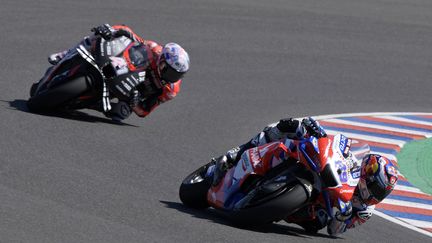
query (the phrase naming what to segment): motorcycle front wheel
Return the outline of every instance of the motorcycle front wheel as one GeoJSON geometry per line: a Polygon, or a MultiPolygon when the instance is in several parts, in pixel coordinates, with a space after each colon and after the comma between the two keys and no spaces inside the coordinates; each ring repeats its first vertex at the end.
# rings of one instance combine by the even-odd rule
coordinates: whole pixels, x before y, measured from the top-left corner
{"type": "Polygon", "coordinates": [[[34,94],[35,89],[34,84],[31,89],[31,93],[34,95],[27,100],[27,105],[30,111],[35,112],[41,112],[45,111],[54,110],[62,107],[66,103],[71,100],[75,99],[88,90],[89,85],[88,84],[87,78],[83,76],[69,81],[50,89],[38,92],[39,93],[34,94]]]}
{"type": "Polygon", "coordinates": [[[211,178],[205,176],[208,168],[215,163],[211,162],[199,168],[186,177],[183,181],[180,187],[179,192],[180,199],[184,205],[194,208],[200,209],[204,209],[209,207],[207,200],[207,193],[211,186],[211,178]]]}
{"type": "Polygon", "coordinates": [[[235,222],[242,225],[258,225],[282,220],[302,207],[307,204],[312,195],[313,184],[309,179],[307,171],[297,166],[291,166],[285,171],[263,181],[246,195],[243,199],[236,203],[235,208],[229,212],[228,216],[235,222]]]}

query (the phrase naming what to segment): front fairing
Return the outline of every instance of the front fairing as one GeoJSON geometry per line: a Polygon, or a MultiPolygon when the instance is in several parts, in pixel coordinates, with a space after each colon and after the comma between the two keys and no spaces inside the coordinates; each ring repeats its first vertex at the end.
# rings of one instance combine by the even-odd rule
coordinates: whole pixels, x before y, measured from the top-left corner
{"type": "Polygon", "coordinates": [[[97,64],[101,67],[105,65],[106,63],[110,63],[111,62],[110,57],[114,57],[119,56],[131,45],[133,41],[130,39],[126,37],[120,37],[113,40],[109,41],[108,41],[102,38],[98,38],[95,43],[94,52],[97,64]]]}
{"type": "Polygon", "coordinates": [[[104,73],[109,90],[118,98],[124,100],[129,100],[131,93],[131,91],[139,86],[141,95],[147,97],[147,96],[156,94],[159,90],[156,84],[147,78],[149,76],[147,72],[150,66],[150,61],[152,57],[152,53],[148,46],[138,42],[135,42],[126,37],[120,37],[109,42],[103,39],[96,42],[96,61],[104,73]],[[139,85],[142,83],[147,80],[147,82],[143,85],[139,85]]]}
{"type": "Polygon", "coordinates": [[[325,201],[327,210],[328,208],[329,215],[333,215],[334,208],[342,211],[342,206],[351,201],[360,178],[360,166],[361,164],[351,152],[351,140],[340,134],[337,134],[332,140],[331,149],[332,153],[329,153],[329,157],[321,156],[326,161],[322,161],[324,168],[321,174],[324,186],[323,190],[323,194],[325,201]]]}
{"type": "Polygon", "coordinates": [[[264,176],[270,169],[275,167],[282,163],[285,158],[281,155],[288,150],[282,142],[275,142],[247,150],[242,154],[240,159],[236,165],[227,171],[222,181],[215,187],[210,189],[208,195],[208,201],[215,207],[225,209],[233,209],[234,205],[245,196],[245,193],[240,190],[252,180],[264,176]]]}
{"type": "MultiPolygon", "coordinates": [[[[65,57],[56,65],[49,68],[44,76],[38,84],[35,94],[41,93],[56,87],[77,77],[86,76],[91,75],[91,79],[95,81],[98,80],[103,80],[103,76],[97,68],[91,66],[86,60],[87,56],[84,57],[81,53],[77,51],[71,52],[65,57]]],[[[85,55],[92,55],[88,51],[85,55]]]]}
{"type": "Polygon", "coordinates": [[[105,68],[107,71],[106,76],[108,78],[125,74],[128,72],[140,71],[145,70],[150,66],[150,62],[152,55],[152,53],[149,47],[139,42],[135,42],[128,38],[123,36],[109,41],[99,38],[95,43],[93,50],[97,65],[105,72],[105,68]],[[107,68],[108,64],[110,68],[107,68]]]}
{"type": "Polygon", "coordinates": [[[331,138],[327,137],[316,139],[312,137],[304,140],[299,143],[300,155],[300,162],[302,163],[317,174],[322,184],[321,193],[318,199],[317,203],[326,208],[328,215],[333,215],[334,210],[333,207],[339,208],[342,203],[346,203],[352,199],[355,189],[359,181],[361,163],[353,154],[351,150],[352,145],[351,140],[340,134],[331,138]]]}
{"type": "Polygon", "coordinates": [[[322,156],[322,159],[327,161],[323,162],[322,163],[331,168],[331,172],[333,175],[337,185],[328,186],[333,188],[346,187],[354,188],[358,184],[359,178],[359,174],[360,164],[356,158],[349,152],[351,144],[350,140],[343,135],[339,134],[333,138],[332,149],[333,152],[331,156],[328,157],[322,156]]]}

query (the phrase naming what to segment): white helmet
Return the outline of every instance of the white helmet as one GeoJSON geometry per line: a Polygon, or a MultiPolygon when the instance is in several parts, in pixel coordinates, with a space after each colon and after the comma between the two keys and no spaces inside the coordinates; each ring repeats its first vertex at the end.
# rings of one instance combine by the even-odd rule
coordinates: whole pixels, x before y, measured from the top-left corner
{"type": "Polygon", "coordinates": [[[158,63],[158,68],[161,79],[169,83],[173,83],[181,79],[184,75],[189,69],[190,62],[188,54],[181,46],[175,43],[168,43],[163,47],[161,56],[158,63]]]}

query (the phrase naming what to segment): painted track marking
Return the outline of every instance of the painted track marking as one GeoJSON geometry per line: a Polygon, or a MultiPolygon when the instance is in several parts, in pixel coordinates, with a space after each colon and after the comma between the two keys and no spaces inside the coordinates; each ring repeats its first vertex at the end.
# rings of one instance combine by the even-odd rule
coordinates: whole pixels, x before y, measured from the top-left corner
{"type": "MultiPolygon", "coordinates": [[[[371,152],[384,155],[397,162],[396,156],[404,145],[408,142],[432,137],[432,113],[409,112],[403,113],[393,113],[354,113],[316,116],[315,119],[318,119],[329,135],[333,135],[341,133],[353,139],[370,144],[371,152]]],[[[401,175],[397,185],[391,195],[376,206],[375,214],[390,221],[428,236],[432,237],[432,195],[425,194],[419,189],[415,187],[401,175]]]]}

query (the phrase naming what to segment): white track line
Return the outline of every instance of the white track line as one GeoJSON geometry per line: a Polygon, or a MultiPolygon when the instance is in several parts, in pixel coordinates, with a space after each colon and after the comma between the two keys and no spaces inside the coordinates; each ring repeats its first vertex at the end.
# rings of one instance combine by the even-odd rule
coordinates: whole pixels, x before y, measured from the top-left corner
{"type": "Polygon", "coordinates": [[[397,217],[398,219],[406,222],[416,227],[425,228],[432,228],[432,222],[425,221],[419,220],[415,220],[402,217],[397,217]]]}
{"type": "Polygon", "coordinates": [[[370,112],[368,113],[351,113],[335,114],[321,115],[317,116],[313,116],[313,118],[320,120],[325,119],[338,118],[349,117],[368,116],[386,116],[395,115],[393,116],[402,115],[432,115],[432,113],[422,112],[370,112]]]}
{"type": "Polygon", "coordinates": [[[430,126],[432,127],[432,123],[430,122],[423,121],[410,119],[409,118],[394,116],[376,116],[374,117],[381,118],[391,120],[403,122],[413,124],[419,124],[423,125],[430,126]]]}
{"type": "Polygon", "coordinates": [[[395,188],[395,190],[405,191],[408,192],[412,192],[426,194],[424,193],[419,189],[414,187],[405,186],[397,185],[396,185],[395,188]]]}
{"type": "MultiPolygon", "coordinates": [[[[330,122],[338,123],[348,125],[392,131],[416,135],[424,136],[427,138],[432,137],[432,133],[423,132],[404,128],[395,128],[382,125],[370,124],[359,122],[341,120],[336,118],[367,116],[377,116],[381,118],[389,119],[389,116],[412,115],[432,115],[432,113],[414,112],[375,112],[373,113],[357,113],[339,114],[315,116],[314,118],[318,120],[326,120],[330,122]]],[[[414,226],[426,228],[432,228],[432,223],[422,221],[391,217],[379,211],[375,210],[376,215],[392,222],[430,237],[432,237],[432,233],[414,226]]],[[[394,141],[388,139],[384,140],[373,136],[364,136],[364,135],[344,133],[348,137],[384,143],[395,144],[402,148],[405,143],[406,142],[398,140],[394,141]]],[[[385,199],[385,203],[391,203],[389,204],[397,203],[397,205],[408,206],[421,206],[428,209],[432,206],[424,204],[407,202],[397,200],[385,199]]],[[[396,185],[395,190],[397,190],[425,194],[417,188],[405,186],[396,185]]],[[[427,122],[415,121],[414,120],[401,117],[391,117],[390,119],[411,123],[416,123],[426,125],[432,125],[427,122]]],[[[328,134],[333,135],[337,134],[339,132],[326,130],[328,134]]]]}
{"type": "Polygon", "coordinates": [[[432,205],[428,204],[411,202],[407,201],[398,200],[394,199],[389,199],[387,198],[382,201],[383,203],[396,205],[401,206],[418,208],[421,209],[432,210],[432,205]]]}
{"type": "Polygon", "coordinates": [[[414,226],[398,219],[387,215],[388,214],[385,214],[376,210],[374,212],[375,216],[376,215],[392,222],[398,224],[402,226],[410,229],[423,234],[427,236],[432,237],[432,233],[421,229],[414,226]]]}
{"type": "Polygon", "coordinates": [[[397,128],[381,125],[371,124],[360,122],[354,121],[350,121],[338,119],[328,119],[324,120],[326,121],[334,123],[347,125],[360,127],[369,128],[379,129],[381,130],[398,132],[407,134],[418,135],[428,137],[432,137],[432,133],[428,133],[414,130],[407,129],[397,128]]]}

